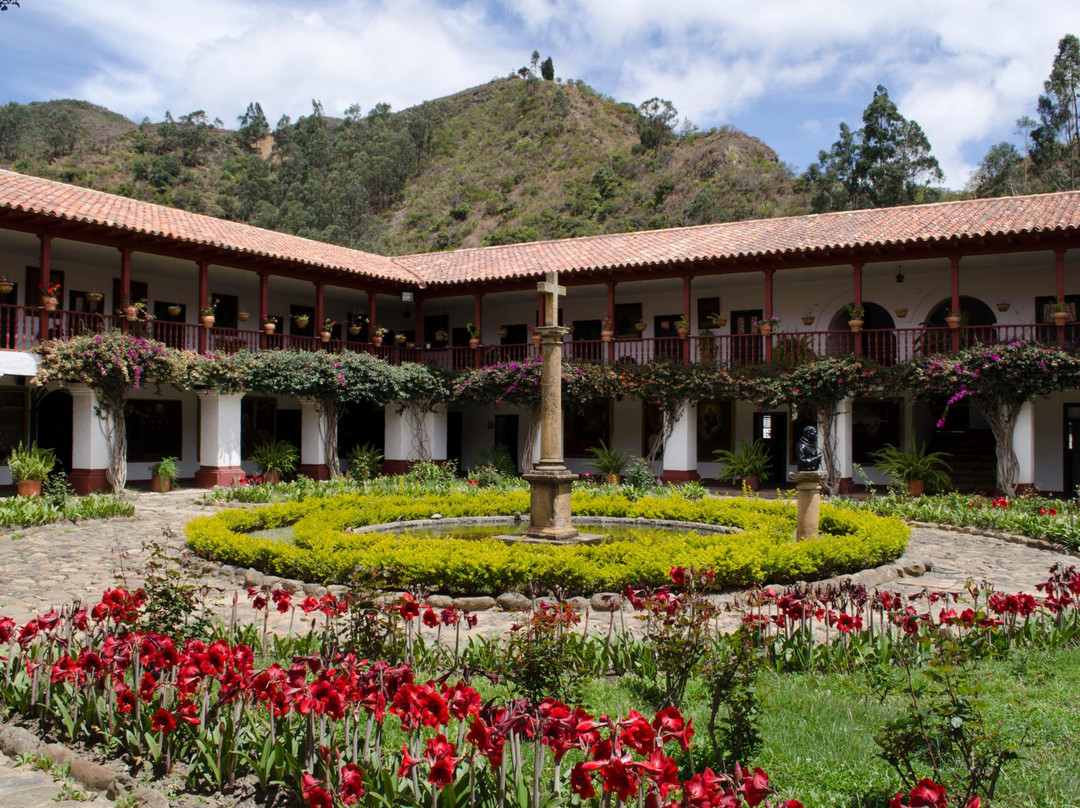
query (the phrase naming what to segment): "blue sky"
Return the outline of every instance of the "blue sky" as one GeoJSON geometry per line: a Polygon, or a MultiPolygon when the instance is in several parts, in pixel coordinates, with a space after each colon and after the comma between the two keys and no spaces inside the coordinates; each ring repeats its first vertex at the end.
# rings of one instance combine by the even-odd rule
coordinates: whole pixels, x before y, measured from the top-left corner
{"type": "Polygon", "coordinates": [[[557,77],[583,80],[616,99],[636,103],[653,96],[670,99],[684,116],[701,128],[731,124],[762,139],[800,171],[835,140],[840,121],[856,126],[878,83],[886,86],[903,114],[924,126],[951,187],[961,187],[990,144],[1014,138],[1016,118],[1032,114],[1061,35],[1080,32],[1080,2],[1069,0],[847,0],[520,0],[511,3],[492,0],[293,0],[22,0],[21,7],[0,14],[0,49],[7,57],[0,78],[0,102],[77,98],[101,104],[136,120],[203,109],[232,127],[251,99],[260,101],[272,123],[285,112],[294,118],[310,111],[312,98],[321,100],[327,113],[339,115],[354,102],[366,110],[382,100],[399,109],[502,76],[528,62],[532,49],[553,57],[557,77]]]}

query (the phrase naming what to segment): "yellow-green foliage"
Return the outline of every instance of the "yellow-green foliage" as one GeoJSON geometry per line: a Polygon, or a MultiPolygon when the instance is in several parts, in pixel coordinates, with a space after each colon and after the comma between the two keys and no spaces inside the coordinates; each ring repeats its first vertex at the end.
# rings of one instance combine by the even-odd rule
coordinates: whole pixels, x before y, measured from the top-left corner
{"type": "Polygon", "coordinates": [[[609,591],[664,584],[671,566],[713,567],[717,589],[827,577],[881,564],[897,557],[905,547],[910,532],[899,519],[825,505],[821,512],[822,536],[802,542],[794,541],[795,506],[781,502],[737,498],[688,501],[675,494],[631,500],[616,494],[575,493],[572,501],[575,514],[689,521],[742,528],[736,534],[671,532],[660,535],[646,530],[636,538],[583,546],[508,545],[498,541],[445,538],[399,538],[383,533],[347,533],[346,528],[405,519],[425,518],[436,512],[451,517],[503,514],[528,510],[527,491],[462,493],[422,498],[409,494],[370,496],[355,495],[274,505],[252,510],[231,510],[187,524],[188,544],[200,554],[237,566],[254,567],[280,576],[327,582],[345,582],[357,567],[387,570],[389,586],[419,585],[447,593],[496,594],[532,583],[542,589],[560,587],[571,592],[609,591]],[[293,524],[294,542],[248,535],[253,531],[283,527],[293,524]]]}

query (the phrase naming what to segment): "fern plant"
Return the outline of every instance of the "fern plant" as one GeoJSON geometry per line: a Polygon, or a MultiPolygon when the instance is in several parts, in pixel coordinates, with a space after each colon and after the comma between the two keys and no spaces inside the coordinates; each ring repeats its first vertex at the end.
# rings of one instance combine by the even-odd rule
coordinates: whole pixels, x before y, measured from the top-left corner
{"type": "Polygon", "coordinates": [[[951,469],[946,460],[951,455],[943,452],[927,452],[925,443],[906,452],[894,445],[887,444],[881,449],[871,455],[875,461],[877,468],[888,474],[895,483],[910,486],[921,481],[934,490],[946,490],[951,487],[951,469]]]}

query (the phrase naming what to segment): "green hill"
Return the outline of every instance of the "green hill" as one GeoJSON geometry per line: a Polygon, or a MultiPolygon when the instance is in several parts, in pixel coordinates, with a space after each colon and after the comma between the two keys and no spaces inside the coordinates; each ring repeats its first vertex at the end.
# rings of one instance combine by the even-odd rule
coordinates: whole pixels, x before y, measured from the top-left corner
{"type": "Polygon", "coordinates": [[[0,106],[0,165],[20,171],[356,247],[392,254],[782,215],[804,211],[804,199],[793,191],[794,174],[763,142],[731,128],[677,135],[669,129],[671,115],[644,116],[635,106],[606,98],[585,84],[505,78],[396,113],[381,104],[365,114],[352,107],[341,120],[323,115],[320,108],[294,122],[285,118],[272,130],[253,105],[240,131],[227,131],[200,112],[138,125],[110,111],[77,100],[0,106]]]}

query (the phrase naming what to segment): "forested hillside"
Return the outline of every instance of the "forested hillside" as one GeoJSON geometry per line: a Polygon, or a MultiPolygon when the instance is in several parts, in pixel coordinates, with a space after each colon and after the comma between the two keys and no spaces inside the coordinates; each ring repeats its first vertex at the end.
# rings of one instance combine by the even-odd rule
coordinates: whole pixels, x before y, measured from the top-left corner
{"type": "Polygon", "coordinates": [[[343,119],[326,116],[319,105],[295,122],[283,117],[272,130],[259,105],[253,101],[232,131],[200,111],[137,125],[110,111],[76,100],[0,107],[0,165],[20,171],[342,244],[392,254],[800,213],[803,198],[793,192],[794,174],[764,143],[734,129],[676,134],[677,114],[669,103],[655,99],[638,107],[606,98],[583,83],[544,81],[530,77],[502,79],[398,113],[381,104],[367,112],[352,106],[343,119]]]}

